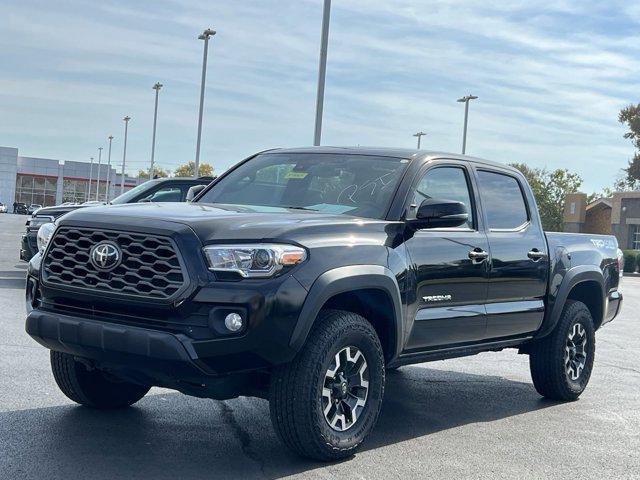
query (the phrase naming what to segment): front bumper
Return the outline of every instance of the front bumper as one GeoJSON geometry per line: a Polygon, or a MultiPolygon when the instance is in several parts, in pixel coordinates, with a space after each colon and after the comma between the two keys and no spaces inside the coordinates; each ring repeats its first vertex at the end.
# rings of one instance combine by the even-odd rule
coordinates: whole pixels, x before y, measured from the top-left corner
{"type": "Polygon", "coordinates": [[[66,353],[87,361],[93,366],[110,372],[119,377],[139,384],[171,388],[190,395],[220,399],[228,399],[243,395],[260,395],[261,377],[255,372],[217,375],[202,364],[190,341],[186,337],[132,326],[125,326],[34,310],[26,318],[26,332],[39,343],[49,349],[66,353]]]}
{"type": "Polygon", "coordinates": [[[293,276],[252,282],[215,282],[199,287],[177,306],[165,306],[106,298],[88,293],[76,293],[72,296],[65,290],[48,287],[39,282],[40,255],[36,255],[29,265],[26,298],[27,311],[26,330],[38,343],[52,350],[68,353],[124,378],[140,383],[177,389],[189,394],[214,398],[231,398],[255,385],[255,379],[246,384],[251,375],[263,374],[272,366],[290,361],[297,352],[288,345],[307,291],[293,276]],[[220,329],[227,311],[241,312],[246,321],[245,329],[234,335],[220,329]]]}
{"type": "MultiPolygon", "coordinates": [[[[26,332],[42,345],[50,349],[63,352],[85,358],[109,362],[122,362],[123,358],[135,359],[136,364],[142,366],[152,361],[159,370],[168,374],[192,363],[193,358],[188,352],[188,345],[176,335],[130,326],[124,326],[70,316],[34,310],[26,318],[26,332]]],[[[190,367],[195,372],[204,373],[195,364],[190,367]]]]}

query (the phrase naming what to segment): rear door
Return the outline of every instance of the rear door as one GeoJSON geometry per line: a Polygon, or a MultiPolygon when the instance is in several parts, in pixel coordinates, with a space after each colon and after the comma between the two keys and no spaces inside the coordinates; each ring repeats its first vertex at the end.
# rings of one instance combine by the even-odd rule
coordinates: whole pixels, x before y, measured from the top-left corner
{"type": "Polygon", "coordinates": [[[536,331],[542,322],[544,311],[544,297],[546,293],[548,269],[549,269],[546,241],[537,215],[533,214],[535,204],[529,190],[525,188],[524,179],[508,170],[477,167],[475,169],[491,256],[489,263],[489,278],[486,311],[487,311],[487,338],[492,339],[520,336],[536,331]]]}
{"type": "Polygon", "coordinates": [[[486,320],[484,306],[486,300],[488,271],[487,267],[488,247],[486,236],[481,227],[483,221],[478,215],[477,204],[473,189],[472,174],[466,162],[446,161],[430,162],[418,176],[409,195],[411,200],[406,214],[406,218],[415,218],[415,212],[422,201],[428,198],[433,198],[460,201],[467,207],[469,218],[467,224],[454,228],[417,230],[405,244],[411,260],[415,283],[416,297],[413,324],[407,345],[407,351],[416,351],[434,349],[481,341],[486,334],[486,320]]]}

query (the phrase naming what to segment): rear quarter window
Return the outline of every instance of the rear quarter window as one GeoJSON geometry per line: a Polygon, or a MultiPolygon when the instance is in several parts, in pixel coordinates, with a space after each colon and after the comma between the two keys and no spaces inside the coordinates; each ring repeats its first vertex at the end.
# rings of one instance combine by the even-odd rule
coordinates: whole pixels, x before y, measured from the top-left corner
{"type": "Polygon", "coordinates": [[[495,172],[480,170],[478,173],[478,182],[483,208],[485,212],[489,228],[494,230],[499,229],[515,229],[524,225],[529,219],[528,212],[522,189],[519,182],[515,177],[495,172]]]}

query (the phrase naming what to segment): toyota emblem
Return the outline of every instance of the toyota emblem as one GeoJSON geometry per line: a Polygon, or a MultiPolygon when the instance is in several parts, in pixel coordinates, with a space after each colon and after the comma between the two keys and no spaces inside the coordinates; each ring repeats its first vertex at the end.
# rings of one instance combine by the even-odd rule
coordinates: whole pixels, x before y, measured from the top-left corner
{"type": "Polygon", "coordinates": [[[91,263],[98,269],[104,271],[108,271],[112,270],[118,266],[122,258],[122,253],[120,249],[116,244],[108,242],[101,242],[93,247],[90,254],[91,263]]]}

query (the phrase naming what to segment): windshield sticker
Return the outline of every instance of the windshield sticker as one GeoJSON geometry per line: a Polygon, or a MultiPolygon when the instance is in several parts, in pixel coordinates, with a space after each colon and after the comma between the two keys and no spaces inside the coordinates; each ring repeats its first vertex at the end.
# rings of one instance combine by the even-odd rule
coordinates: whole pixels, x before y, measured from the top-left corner
{"type": "Polygon", "coordinates": [[[287,179],[304,179],[308,174],[308,172],[295,172],[291,171],[286,174],[284,178],[287,179]]]}

